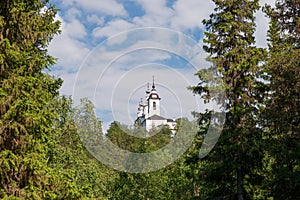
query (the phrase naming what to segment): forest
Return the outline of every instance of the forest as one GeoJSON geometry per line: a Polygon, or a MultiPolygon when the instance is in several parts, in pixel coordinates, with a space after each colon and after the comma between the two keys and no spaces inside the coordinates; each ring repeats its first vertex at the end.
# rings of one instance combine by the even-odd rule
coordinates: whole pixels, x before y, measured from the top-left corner
{"type": "MultiPolygon", "coordinates": [[[[193,113],[195,119],[198,123],[197,134],[188,150],[178,159],[166,167],[156,171],[147,173],[128,173],[115,170],[98,161],[85,147],[80,138],[84,133],[83,127],[89,126],[89,131],[103,139],[101,120],[95,115],[93,103],[87,99],[82,99],[79,107],[73,106],[72,98],[59,94],[63,80],[47,73],[57,60],[48,53],[48,47],[51,41],[60,31],[61,22],[54,20],[59,8],[54,7],[49,0],[0,0],[0,199],[156,199],[275,199],[293,200],[300,199],[300,31],[300,0],[277,0],[274,7],[269,5],[259,6],[259,0],[212,0],[216,7],[208,19],[202,20],[205,28],[203,48],[208,55],[207,59],[211,64],[210,68],[194,72],[199,79],[199,84],[189,87],[190,92],[208,101],[219,100],[217,94],[222,84],[227,100],[222,104],[226,110],[225,124],[218,142],[207,156],[200,159],[199,152],[210,123],[211,112],[193,113]],[[261,8],[269,20],[267,48],[258,48],[255,44],[255,13],[261,8]],[[221,77],[221,81],[215,77],[221,77]]],[[[141,153],[154,151],[171,142],[171,131],[165,126],[155,135],[145,140],[126,134],[119,121],[113,121],[110,126],[105,137],[122,149],[141,153]]],[[[176,123],[183,125],[180,134],[187,134],[190,121],[185,118],[179,118],[176,123]]],[[[142,132],[141,128],[137,125],[132,132],[142,132]]]]}

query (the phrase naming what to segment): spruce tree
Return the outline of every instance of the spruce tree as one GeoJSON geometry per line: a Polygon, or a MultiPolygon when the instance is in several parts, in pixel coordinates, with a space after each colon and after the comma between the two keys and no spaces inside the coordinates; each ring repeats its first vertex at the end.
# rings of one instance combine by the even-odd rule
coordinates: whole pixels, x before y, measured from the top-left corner
{"type": "Polygon", "coordinates": [[[300,70],[300,2],[296,0],[277,0],[274,9],[266,5],[265,11],[270,20],[270,26],[268,34],[269,42],[269,56],[265,68],[266,80],[267,78],[266,91],[267,97],[265,101],[266,108],[262,114],[262,126],[265,127],[266,136],[265,138],[267,146],[265,157],[265,165],[269,167],[264,171],[266,180],[263,185],[264,190],[267,191],[269,196],[281,199],[297,199],[300,195],[299,189],[300,185],[300,129],[300,70]]]}
{"type": "Polygon", "coordinates": [[[52,130],[53,120],[56,116],[56,112],[52,108],[51,104],[53,100],[58,94],[58,90],[61,84],[61,80],[52,78],[44,72],[54,64],[55,59],[48,54],[47,47],[53,36],[59,32],[59,22],[55,22],[56,9],[46,1],[33,0],[29,1],[21,0],[5,0],[0,2],[0,198],[10,197],[12,196],[29,199],[37,199],[54,197],[57,184],[52,175],[54,172],[47,166],[48,158],[48,152],[47,143],[52,130]]]}
{"type": "MultiPolygon", "coordinates": [[[[257,77],[258,67],[264,52],[263,50],[255,47],[255,39],[253,35],[255,30],[254,14],[259,8],[258,0],[213,0],[216,6],[209,19],[203,21],[206,28],[204,40],[204,49],[209,55],[208,59],[212,64],[211,69],[201,70],[196,74],[201,81],[197,86],[191,87],[194,93],[199,94],[207,100],[217,99],[215,95],[219,84],[214,77],[218,76],[222,79],[225,91],[226,99],[223,105],[226,112],[226,120],[222,134],[217,144],[209,155],[199,162],[200,172],[199,174],[202,188],[208,188],[203,193],[203,198],[238,199],[242,199],[247,198],[250,194],[249,189],[254,181],[253,170],[260,166],[259,156],[261,156],[256,144],[259,139],[258,129],[255,117],[257,113],[256,88],[258,84],[257,77]]],[[[207,118],[208,113],[204,113],[202,117],[207,118]]]]}

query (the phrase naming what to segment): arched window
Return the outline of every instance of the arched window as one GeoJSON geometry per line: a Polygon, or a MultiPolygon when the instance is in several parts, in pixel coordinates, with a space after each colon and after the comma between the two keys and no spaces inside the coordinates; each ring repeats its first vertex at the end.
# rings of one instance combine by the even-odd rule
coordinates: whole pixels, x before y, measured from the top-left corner
{"type": "Polygon", "coordinates": [[[156,102],[153,102],[153,110],[156,110],[156,102]]]}

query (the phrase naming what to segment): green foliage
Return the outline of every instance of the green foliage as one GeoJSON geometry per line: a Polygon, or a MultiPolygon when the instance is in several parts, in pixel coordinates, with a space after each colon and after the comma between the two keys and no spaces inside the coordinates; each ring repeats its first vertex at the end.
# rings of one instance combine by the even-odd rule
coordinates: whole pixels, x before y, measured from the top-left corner
{"type": "MultiPolygon", "coordinates": [[[[97,133],[102,135],[101,122],[97,119],[93,110],[94,106],[88,99],[82,99],[80,105],[74,109],[72,106],[72,102],[69,98],[62,97],[56,105],[60,115],[55,121],[54,131],[50,150],[48,154],[50,155],[49,166],[55,170],[60,174],[60,182],[62,182],[69,186],[68,190],[65,186],[61,191],[62,195],[66,191],[73,191],[71,198],[103,198],[109,194],[108,186],[107,182],[112,181],[115,176],[115,172],[109,169],[105,166],[97,161],[85,148],[83,145],[81,135],[78,131],[82,131],[82,123],[94,124],[94,130],[86,130],[88,131],[97,133]]],[[[60,196],[56,199],[61,199],[70,198],[69,196],[60,196]]]]}
{"type": "Polygon", "coordinates": [[[262,122],[261,126],[266,127],[265,138],[266,147],[265,152],[266,157],[264,161],[266,167],[262,173],[265,179],[261,188],[268,193],[268,196],[280,199],[297,199],[300,195],[299,191],[300,183],[300,156],[299,152],[300,146],[299,142],[300,140],[300,109],[299,105],[300,83],[299,79],[300,71],[300,52],[299,48],[300,28],[300,22],[299,18],[300,10],[300,5],[299,1],[289,0],[281,0],[276,3],[275,9],[268,6],[265,7],[265,11],[270,18],[269,41],[269,56],[264,69],[265,74],[269,75],[265,78],[269,81],[265,86],[266,97],[264,102],[265,108],[261,113],[262,122]]]}
{"type": "MultiPolygon", "coordinates": [[[[254,44],[255,19],[254,14],[259,8],[258,0],[250,1],[246,0],[238,1],[227,0],[223,1],[218,0],[214,0],[216,7],[208,20],[203,21],[206,28],[204,43],[205,43],[204,49],[210,56],[206,59],[214,64],[212,67],[205,70],[201,70],[196,74],[199,78],[201,82],[196,86],[191,87],[194,93],[198,94],[207,101],[214,100],[222,105],[226,111],[226,121],[220,138],[213,151],[205,159],[193,167],[199,167],[202,171],[199,176],[204,180],[195,179],[204,183],[197,183],[204,186],[203,198],[236,198],[241,199],[245,198],[249,195],[245,190],[246,178],[249,185],[256,181],[252,171],[260,167],[260,152],[256,144],[260,137],[256,122],[257,108],[256,93],[258,85],[257,80],[257,74],[259,71],[259,64],[262,60],[264,55],[264,50],[255,47],[254,44]],[[222,86],[225,90],[226,102],[220,101],[222,93],[222,86]]],[[[209,113],[197,114],[200,119],[200,126],[206,128],[209,124],[207,117],[209,113]],[[204,119],[205,124],[202,123],[204,119]]]]}
{"type": "Polygon", "coordinates": [[[167,125],[159,127],[155,127],[147,133],[143,127],[137,126],[133,129],[130,129],[123,125],[118,122],[112,122],[108,131],[107,136],[111,142],[123,149],[133,152],[137,152],[141,153],[150,152],[157,150],[169,143],[171,138],[171,131],[167,125]],[[143,138],[137,137],[137,135],[143,135],[143,138]]]}
{"type": "MultiPolygon", "coordinates": [[[[132,152],[147,153],[155,151],[170,143],[182,146],[188,145],[184,142],[196,128],[193,123],[184,118],[177,120],[177,136],[181,137],[177,141],[167,126],[158,127],[146,132],[140,125],[130,128],[113,121],[105,137],[102,132],[101,123],[94,113],[95,106],[88,99],[82,99],[79,106],[74,108],[71,99],[59,96],[58,90],[63,81],[44,73],[56,60],[48,54],[47,47],[54,35],[59,33],[59,22],[55,22],[56,9],[47,1],[0,0],[0,199],[7,199],[297,199],[300,195],[300,122],[300,67],[300,3],[296,0],[277,0],[274,8],[267,5],[263,8],[270,20],[268,50],[256,48],[253,34],[255,30],[254,14],[259,8],[258,0],[213,0],[216,6],[209,19],[203,21],[206,28],[204,43],[204,49],[210,56],[206,59],[213,64],[209,69],[203,69],[196,73],[200,81],[198,85],[188,87],[207,102],[214,101],[222,105],[226,112],[226,121],[220,139],[210,154],[203,159],[199,160],[199,150],[205,146],[208,128],[214,128],[211,118],[212,112],[208,110],[204,113],[193,113],[199,124],[198,131],[193,143],[183,156],[163,169],[149,173],[128,173],[115,171],[98,162],[89,151],[94,150],[109,140],[119,147],[132,152]],[[225,94],[227,101],[223,101],[225,94]]],[[[165,152],[165,158],[158,157],[157,161],[170,158],[179,152],[165,152]]],[[[135,167],[144,167],[148,159],[134,161],[135,167]]],[[[133,160],[128,153],[127,164],[131,166],[133,160]]]]}
{"type": "MultiPolygon", "coordinates": [[[[270,18],[269,41],[269,53],[254,46],[253,32],[255,28],[253,12],[258,9],[258,1],[214,1],[216,4],[215,13],[211,14],[209,20],[204,20],[207,29],[204,48],[210,55],[208,60],[215,64],[209,69],[199,71],[196,75],[201,79],[199,85],[190,87],[194,93],[198,94],[207,101],[216,99],[216,86],[221,84],[215,80],[216,75],[222,77],[225,88],[227,100],[225,105],[227,110],[226,121],[222,135],[214,149],[204,160],[197,161],[195,151],[188,152],[187,162],[192,169],[198,169],[196,174],[190,172],[191,177],[196,177],[195,182],[204,189],[200,196],[205,199],[217,198],[284,199],[297,199],[299,195],[299,141],[299,63],[299,14],[300,6],[299,1],[287,0],[278,0],[274,9],[267,5],[264,9],[270,18]]],[[[209,124],[209,113],[195,114],[200,120],[200,136],[204,134],[209,124]]],[[[202,143],[201,138],[195,143],[198,148],[202,143]]]]}
{"type": "MultiPolygon", "coordinates": [[[[184,164],[184,158],[180,158],[175,162],[163,169],[149,173],[133,173],[133,174],[122,172],[118,172],[118,178],[112,183],[110,199],[192,199],[196,188],[186,175],[185,171],[190,169],[184,164]]],[[[156,150],[167,144],[172,140],[171,136],[171,132],[167,126],[157,130],[152,130],[147,133],[150,136],[146,138],[138,138],[127,134],[137,134],[141,135],[140,132],[137,133],[136,131],[141,131],[146,134],[145,130],[144,130],[137,126],[132,130],[127,129],[117,122],[113,122],[108,131],[107,137],[113,142],[121,148],[125,148],[133,152],[151,152],[156,150]],[[127,131],[132,131],[131,133],[127,131]],[[156,131],[157,133],[153,135],[156,131]]],[[[192,129],[187,119],[178,119],[177,122],[181,129],[177,134],[185,134],[192,129]]],[[[138,161],[134,164],[137,166],[143,165],[138,161]]],[[[147,162],[147,160],[143,160],[143,162],[147,162]]],[[[130,158],[127,159],[131,162],[130,158]]]]}
{"type": "Polygon", "coordinates": [[[119,177],[115,180],[111,189],[112,194],[109,199],[192,199],[195,195],[194,187],[192,182],[188,178],[185,173],[188,168],[184,163],[182,158],[163,169],[153,172],[149,173],[135,174],[120,172],[119,177]]]}
{"type": "Polygon", "coordinates": [[[46,198],[56,192],[51,183],[53,180],[52,169],[47,166],[47,147],[48,135],[52,132],[53,119],[57,116],[51,105],[51,101],[58,95],[58,90],[62,82],[61,80],[53,78],[42,72],[47,69],[54,63],[55,59],[48,54],[46,47],[53,36],[58,33],[59,23],[53,20],[56,13],[55,9],[49,5],[47,1],[0,1],[0,89],[0,162],[1,166],[0,171],[0,197],[17,197],[22,198],[37,199],[46,198]],[[40,11],[44,8],[44,12],[40,11]]]}
{"type": "Polygon", "coordinates": [[[109,199],[192,199],[195,193],[194,189],[193,184],[184,173],[187,168],[183,163],[183,159],[180,159],[166,168],[158,171],[149,173],[141,174],[133,174],[121,172],[118,179],[116,179],[114,187],[112,187],[112,195],[109,199]]]}

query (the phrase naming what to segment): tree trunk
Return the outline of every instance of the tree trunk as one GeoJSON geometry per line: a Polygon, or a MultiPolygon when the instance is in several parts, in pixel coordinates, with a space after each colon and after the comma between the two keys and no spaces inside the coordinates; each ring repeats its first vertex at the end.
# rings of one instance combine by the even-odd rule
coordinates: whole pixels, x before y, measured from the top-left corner
{"type": "Polygon", "coordinates": [[[240,166],[237,170],[237,199],[239,200],[243,200],[243,176],[242,167],[240,166]]]}

